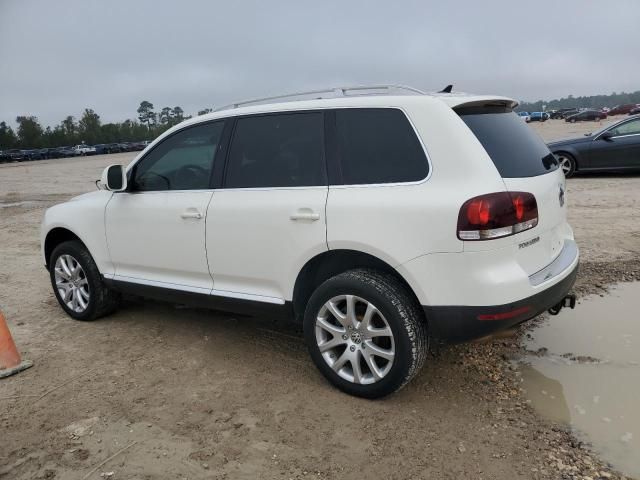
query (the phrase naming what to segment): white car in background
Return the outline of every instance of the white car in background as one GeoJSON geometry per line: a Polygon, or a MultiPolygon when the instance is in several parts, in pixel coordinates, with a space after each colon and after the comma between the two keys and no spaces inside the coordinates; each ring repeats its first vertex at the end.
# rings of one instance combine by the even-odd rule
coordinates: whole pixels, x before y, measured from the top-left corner
{"type": "Polygon", "coordinates": [[[521,119],[527,123],[529,123],[531,120],[531,114],[528,112],[519,112],[518,115],[521,119]]]}
{"type": "Polygon", "coordinates": [[[418,373],[426,359],[430,339],[461,341],[488,335],[564,305],[577,273],[578,251],[567,217],[564,174],[543,141],[512,112],[517,102],[505,97],[447,93],[425,94],[409,87],[331,88],[325,98],[254,105],[240,104],[182,122],[159,137],[127,167],[111,165],[102,173],[102,188],[46,210],[42,226],[42,252],[56,298],[68,315],[79,320],[93,320],[117,310],[121,292],[239,312],[286,314],[302,323],[311,358],[328,380],[347,393],[369,398],[381,397],[399,389],[418,373]]]}
{"type": "Polygon", "coordinates": [[[73,147],[73,152],[74,150],[75,155],[80,156],[88,155],[92,155],[96,154],[96,150],[94,147],[83,144],[79,145],[77,145],[73,147]]]}

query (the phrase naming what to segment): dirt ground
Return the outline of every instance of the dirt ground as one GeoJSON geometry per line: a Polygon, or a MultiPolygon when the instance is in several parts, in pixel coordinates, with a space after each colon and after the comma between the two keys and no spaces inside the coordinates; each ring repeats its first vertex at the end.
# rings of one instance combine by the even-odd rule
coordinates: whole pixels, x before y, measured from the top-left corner
{"type": "MultiPolygon", "coordinates": [[[[375,402],[346,396],[328,385],[314,367],[307,354],[298,327],[267,319],[247,318],[130,298],[118,313],[93,323],[74,322],[57,306],[39,251],[39,228],[44,208],[92,189],[104,165],[129,162],[133,153],[72,159],[0,165],[0,304],[24,358],[34,361],[34,368],[0,382],[0,479],[248,479],[265,478],[284,479],[415,478],[460,479],[617,478],[618,474],[601,463],[595,454],[562,427],[540,418],[523,398],[514,361],[522,351],[517,337],[459,346],[437,347],[419,376],[398,394],[375,402]]],[[[576,290],[580,293],[604,291],[611,282],[640,279],[640,176],[603,175],[578,177],[568,181],[569,216],[582,252],[582,266],[576,290]]],[[[573,125],[558,121],[532,125],[547,141],[594,129],[594,123],[573,125]]]]}

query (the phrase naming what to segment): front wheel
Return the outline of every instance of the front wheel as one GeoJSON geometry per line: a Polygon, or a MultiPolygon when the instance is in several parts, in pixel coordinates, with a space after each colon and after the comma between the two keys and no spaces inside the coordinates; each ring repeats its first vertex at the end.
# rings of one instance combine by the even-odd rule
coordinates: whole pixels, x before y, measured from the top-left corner
{"type": "Polygon", "coordinates": [[[304,322],[305,341],[315,365],[330,382],[344,392],[366,398],[379,398],[399,390],[419,372],[425,360],[428,349],[427,325],[420,307],[399,281],[391,275],[368,269],[356,269],[334,276],[319,286],[310,298],[305,311],[304,322]]]}
{"type": "Polygon", "coordinates": [[[115,311],[119,304],[120,296],[105,286],[93,259],[84,245],[78,241],[66,241],[57,246],[52,252],[49,264],[50,276],[54,293],[59,303],[68,315],[75,319],[86,321],[94,320],[115,311]]]}

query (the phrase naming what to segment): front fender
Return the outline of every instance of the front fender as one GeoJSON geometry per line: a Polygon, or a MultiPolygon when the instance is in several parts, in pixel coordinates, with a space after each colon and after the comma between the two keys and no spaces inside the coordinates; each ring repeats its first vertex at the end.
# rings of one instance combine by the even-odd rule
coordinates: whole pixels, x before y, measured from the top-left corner
{"type": "Polygon", "coordinates": [[[41,253],[46,265],[45,245],[48,235],[55,229],[63,229],[70,232],[81,240],[90,252],[101,274],[109,273],[114,274],[114,269],[110,257],[107,244],[104,219],[106,207],[112,196],[112,192],[100,190],[74,198],[67,202],[53,206],[46,210],[41,225],[41,253]]]}

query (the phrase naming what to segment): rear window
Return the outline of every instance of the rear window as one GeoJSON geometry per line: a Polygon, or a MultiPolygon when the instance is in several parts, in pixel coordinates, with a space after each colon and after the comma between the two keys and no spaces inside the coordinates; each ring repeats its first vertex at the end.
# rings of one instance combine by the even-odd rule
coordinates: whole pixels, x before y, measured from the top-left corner
{"type": "Polygon", "coordinates": [[[425,179],[429,171],[429,166],[423,149],[411,125],[402,111],[395,109],[364,108],[366,109],[344,109],[336,110],[336,122],[337,146],[344,185],[394,183],[419,181],[425,179]]]}
{"type": "Polygon", "coordinates": [[[525,122],[509,109],[502,107],[472,107],[468,108],[455,109],[461,118],[474,134],[483,146],[503,178],[516,178],[537,176],[548,173],[558,168],[557,161],[546,145],[532,130],[525,122]]]}

